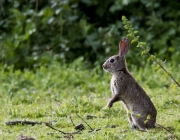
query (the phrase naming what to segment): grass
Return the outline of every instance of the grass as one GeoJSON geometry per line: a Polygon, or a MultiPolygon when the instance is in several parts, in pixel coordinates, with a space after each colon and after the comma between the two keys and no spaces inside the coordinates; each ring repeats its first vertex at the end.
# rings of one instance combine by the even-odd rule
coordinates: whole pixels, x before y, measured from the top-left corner
{"type": "MultiPolygon", "coordinates": [[[[1,66],[0,71],[0,133],[0,139],[4,140],[8,139],[11,140],[17,139],[20,134],[41,140],[69,139],[62,134],[48,127],[44,124],[31,126],[32,125],[21,125],[9,126],[4,123],[9,121],[22,120],[47,122],[52,121],[52,126],[64,132],[72,132],[76,131],[69,117],[74,121],[75,125],[82,123],[86,129],[81,132],[83,133],[73,135],[74,139],[94,139],[101,140],[108,139],[112,140],[125,139],[123,140],[132,139],[142,140],[147,139],[175,139],[170,133],[159,127],[152,129],[147,132],[141,132],[136,130],[132,130],[129,125],[127,120],[127,116],[123,105],[116,102],[112,109],[101,109],[107,104],[107,100],[111,97],[109,82],[111,77],[110,73],[104,73],[100,67],[97,67],[91,70],[86,69],[81,59],[79,59],[70,65],[53,64],[47,67],[43,66],[34,71],[27,70],[21,71],[17,70],[13,72],[13,67],[1,66]],[[80,115],[93,129],[101,128],[101,130],[96,132],[88,132],[90,129],[76,114],[80,115]],[[95,118],[87,119],[87,115],[95,116],[95,118]]],[[[147,65],[139,69],[135,66],[131,66],[130,70],[136,79],[145,90],[155,105],[158,112],[157,123],[165,127],[178,137],[180,138],[180,94],[179,89],[165,73],[154,65],[147,65]]],[[[179,70],[180,66],[172,66],[168,65],[169,70],[171,70],[176,79],[180,78],[179,70]]]]}

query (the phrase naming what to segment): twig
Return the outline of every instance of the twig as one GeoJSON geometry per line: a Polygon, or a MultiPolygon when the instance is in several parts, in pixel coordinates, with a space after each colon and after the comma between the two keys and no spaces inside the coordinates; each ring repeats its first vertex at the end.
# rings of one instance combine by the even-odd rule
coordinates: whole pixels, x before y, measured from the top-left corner
{"type": "Polygon", "coordinates": [[[93,131],[94,130],[83,118],[76,113],[76,114],[83,122],[87,124],[89,128],[93,131]]]}
{"type": "Polygon", "coordinates": [[[41,124],[40,125],[44,123],[46,124],[47,123],[51,124],[50,123],[52,122],[42,122],[30,121],[22,120],[24,121],[18,120],[14,121],[9,121],[4,124],[9,125],[19,125],[17,124],[26,125],[33,125],[33,126],[37,124],[41,124]]]}
{"type": "MultiPolygon", "coordinates": [[[[165,73],[167,73],[176,84],[180,87],[180,85],[175,79],[172,75],[172,74],[169,73],[158,61],[154,58],[152,59],[163,69],[165,73]]],[[[148,55],[151,56],[151,55],[148,51],[148,55]]]]}
{"type": "Polygon", "coordinates": [[[62,131],[55,128],[48,124],[45,125],[50,128],[59,132],[63,134],[69,134],[67,133],[62,131]]]}
{"type": "Polygon", "coordinates": [[[55,128],[48,124],[46,124],[46,126],[61,133],[65,135],[70,134],[70,135],[74,134],[78,134],[83,130],[79,130],[74,132],[64,132],[55,128]]]}
{"type": "MultiPolygon", "coordinates": [[[[122,20],[124,25],[124,27],[128,32],[128,36],[134,37],[133,38],[133,42],[137,42],[139,47],[143,48],[146,53],[151,57],[152,56],[149,52],[149,50],[146,50],[145,46],[147,47],[144,43],[140,45],[140,43],[143,43],[138,41],[139,37],[140,36],[135,36],[135,35],[137,32],[137,30],[135,34],[135,31],[133,31],[132,25],[125,16],[122,16],[122,20]]],[[[179,88],[180,86],[180,82],[179,84],[177,80],[175,80],[175,79],[172,75],[172,74],[168,72],[165,68],[165,67],[162,66],[164,65],[160,65],[162,64],[158,62],[156,58],[153,57],[153,61],[158,65],[160,66],[160,69],[161,67],[163,71],[167,74],[168,74],[168,75],[178,86],[179,88]]]]}
{"type": "Polygon", "coordinates": [[[173,136],[178,140],[180,140],[178,137],[165,127],[161,125],[156,123],[156,125],[157,125],[165,130],[173,136]]]}
{"type": "Polygon", "coordinates": [[[67,117],[70,118],[71,122],[76,130],[81,130],[85,129],[84,125],[82,124],[75,125],[75,124],[70,116],[67,117]]]}
{"type": "Polygon", "coordinates": [[[101,128],[99,128],[97,129],[88,131],[89,133],[92,132],[96,132],[101,130],[101,128]]]}
{"type": "Polygon", "coordinates": [[[92,115],[88,115],[87,114],[86,119],[90,119],[97,118],[97,117],[92,115]]]}
{"type": "MultiPolygon", "coordinates": [[[[175,79],[172,75],[172,74],[168,72],[165,68],[166,67],[162,67],[164,66],[160,64],[162,63],[159,63],[155,57],[153,57],[153,61],[158,65],[160,66],[160,69],[161,67],[163,71],[167,74],[169,75],[167,76],[171,76],[170,77],[180,88],[180,85],[175,79]]],[[[147,53],[149,56],[149,57],[153,56],[149,53],[151,52],[147,52],[147,53]]],[[[136,42],[139,44],[139,41],[136,42]]],[[[145,47],[142,48],[145,50],[145,47]]]]}
{"type": "Polygon", "coordinates": [[[74,127],[76,127],[76,126],[73,121],[71,117],[69,116],[70,119],[72,124],[73,124],[74,127]]]}

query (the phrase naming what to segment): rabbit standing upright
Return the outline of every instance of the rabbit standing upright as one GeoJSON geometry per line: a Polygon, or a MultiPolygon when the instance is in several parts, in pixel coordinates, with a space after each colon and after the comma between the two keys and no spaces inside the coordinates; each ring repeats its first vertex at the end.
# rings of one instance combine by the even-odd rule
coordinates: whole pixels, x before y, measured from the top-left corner
{"type": "Polygon", "coordinates": [[[119,54],[113,56],[106,60],[106,61],[103,65],[103,69],[108,72],[112,73],[111,83],[111,87],[112,97],[108,103],[107,105],[110,109],[112,107],[114,102],[121,101],[124,103],[127,112],[130,125],[134,128],[139,128],[139,129],[144,131],[148,128],[153,128],[155,127],[156,119],[157,112],[155,107],[150,99],[146,93],[141,86],[140,86],[129,72],[126,66],[125,54],[128,52],[130,46],[129,42],[127,38],[123,38],[120,43],[119,46],[119,54]]]}

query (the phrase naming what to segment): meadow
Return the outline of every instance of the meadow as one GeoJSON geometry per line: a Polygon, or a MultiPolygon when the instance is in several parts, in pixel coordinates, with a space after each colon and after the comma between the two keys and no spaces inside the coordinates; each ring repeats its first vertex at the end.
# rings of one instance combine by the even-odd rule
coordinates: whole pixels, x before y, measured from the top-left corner
{"type": "MultiPolygon", "coordinates": [[[[110,109],[103,109],[106,105],[108,100],[111,96],[110,86],[109,85],[111,74],[103,71],[100,65],[93,68],[87,67],[88,63],[84,63],[82,57],[70,64],[63,64],[55,62],[48,66],[42,66],[33,70],[26,69],[22,71],[13,69],[13,67],[1,65],[0,70],[0,135],[0,139],[5,140],[13,140],[18,138],[20,134],[39,140],[75,139],[82,140],[86,139],[109,140],[123,140],[132,139],[136,140],[155,139],[161,140],[168,139],[180,139],[180,94],[179,87],[159,68],[155,64],[148,62],[142,67],[138,67],[133,64],[128,64],[129,69],[132,74],[139,83],[145,90],[155,105],[158,113],[157,122],[168,130],[166,130],[158,126],[154,129],[151,129],[146,132],[142,132],[137,130],[131,129],[128,123],[126,112],[122,103],[118,102],[110,109]],[[76,132],[75,127],[76,125],[81,124],[85,127],[85,129],[76,134],[63,134],[45,125],[49,122],[52,127],[64,132],[76,132]],[[18,121],[16,120],[24,121],[47,122],[42,124],[30,125],[25,124],[9,125],[5,124],[10,121],[18,121]]],[[[176,79],[180,79],[180,72],[179,74],[180,65],[173,65],[167,62],[166,66],[176,79]]]]}
{"type": "Polygon", "coordinates": [[[109,140],[175,140],[180,140],[180,92],[179,87],[170,76],[173,76],[177,83],[180,83],[180,44],[179,9],[180,5],[179,1],[165,1],[161,0],[157,1],[141,0],[110,0],[106,1],[94,0],[32,0],[28,1],[10,0],[0,0],[0,7],[0,84],[0,140],[22,140],[20,137],[26,136],[33,139],[25,139],[28,140],[42,140],[75,139],[82,140],[86,139],[109,140]],[[133,129],[129,126],[126,112],[122,103],[115,103],[111,109],[104,108],[111,96],[110,85],[111,74],[103,71],[102,66],[107,57],[117,53],[117,46],[122,37],[128,37],[131,43],[131,50],[127,55],[128,68],[131,73],[148,94],[153,102],[158,112],[157,119],[157,127],[144,132],[133,129]],[[163,71],[162,67],[167,69],[167,73],[163,71]]]}

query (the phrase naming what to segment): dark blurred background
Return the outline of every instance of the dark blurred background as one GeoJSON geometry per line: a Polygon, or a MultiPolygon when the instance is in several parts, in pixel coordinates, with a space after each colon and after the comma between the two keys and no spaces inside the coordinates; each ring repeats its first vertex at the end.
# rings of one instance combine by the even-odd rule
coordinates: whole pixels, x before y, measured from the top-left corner
{"type": "MultiPolygon", "coordinates": [[[[166,0],[103,0],[27,0],[0,0],[0,64],[13,65],[15,69],[21,69],[28,68],[33,69],[42,65],[47,65],[55,61],[69,63],[80,57],[93,66],[101,65],[105,60],[105,59],[114,54],[117,54],[119,42],[123,36],[126,36],[127,32],[124,28],[121,19],[123,15],[133,24],[133,28],[139,31],[140,41],[147,42],[151,48],[151,53],[155,55],[163,60],[167,59],[172,62],[180,62],[180,2],[177,0],[170,1],[166,0]]],[[[127,60],[137,65],[143,65],[140,48],[135,48],[136,44],[131,44],[131,50],[128,55],[129,59],[127,60]]]]}

